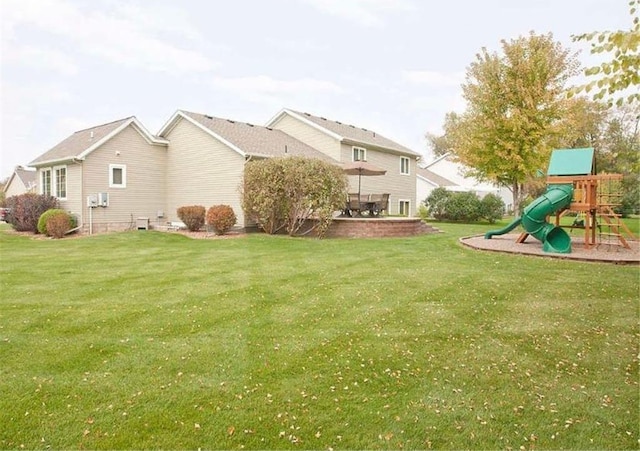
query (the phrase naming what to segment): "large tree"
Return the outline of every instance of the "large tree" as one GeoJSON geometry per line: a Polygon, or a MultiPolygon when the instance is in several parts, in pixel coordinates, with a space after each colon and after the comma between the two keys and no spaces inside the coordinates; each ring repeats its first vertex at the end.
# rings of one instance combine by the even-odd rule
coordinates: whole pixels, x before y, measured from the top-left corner
{"type": "Polygon", "coordinates": [[[625,214],[640,212],[640,101],[633,104],[611,109],[601,141],[601,145],[597,150],[597,164],[599,172],[623,173],[622,191],[623,195],[620,211],[625,214]]]}
{"type": "Polygon", "coordinates": [[[612,53],[611,60],[586,69],[585,74],[595,79],[585,85],[577,88],[574,92],[589,91],[595,90],[594,99],[603,99],[608,98],[611,104],[614,99],[619,107],[626,99],[628,103],[640,102],[640,93],[636,87],[640,85],[640,18],[638,13],[640,5],[639,0],[630,0],[629,4],[632,23],[630,30],[594,32],[573,36],[573,40],[591,42],[591,54],[612,53]]]}
{"type": "Polygon", "coordinates": [[[512,189],[516,211],[520,201],[523,183],[539,169],[546,167],[554,135],[558,133],[554,125],[563,115],[566,108],[566,82],[576,74],[579,67],[575,56],[553,39],[552,35],[538,35],[532,34],[509,41],[502,40],[502,53],[490,52],[484,47],[467,70],[466,80],[462,87],[467,106],[462,114],[448,114],[445,119],[444,136],[439,138],[438,144],[448,147],[458,161],[470,168],[472,175],[512,189]]]}

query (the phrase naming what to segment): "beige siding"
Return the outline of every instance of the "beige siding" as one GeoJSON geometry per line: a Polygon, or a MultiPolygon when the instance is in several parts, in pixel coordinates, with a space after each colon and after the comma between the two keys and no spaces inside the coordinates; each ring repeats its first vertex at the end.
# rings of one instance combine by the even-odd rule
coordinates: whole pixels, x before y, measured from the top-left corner
{"type": "Polygon", "coordinates": [[[84,221],[83,215],[84,211],[83,207],[84,203],[82,199],[82,163],[70,163],[66,165],[67,175],[67,195],[66,200],[61,200],[60,202],[61,208],[65,209],[78,218],[78,225],[82,225],[84,221]]]}
{"type": "Polygon", "coordinates": [[[151,146],[131,125],[87,156],[83,164],[84,170],[82,177],[83,186],[81,199],[85,218],[85,229],[88,225],[88,209],[86,205],[86,196],[105,191],[109,196],[109,207],[92,208],[93,231],[118,230],[134,228],[138,217],[149,217],[152,225],[165,224],[166,218],[157,218],[158,212],[163,212],[166,204],[166,170],[167,148],[163,146],[151,146]],[[109,188],[109,168],[111,164],[126,165],[126,188],[109,188]]]}
{"type": "Polygon", "coordinates": [[[82,196],[81,192],[82,166],[80,162],[68,162],[49,166],[43,166],[38,168],[37,172],[35,193],[42,194],[42,188],[41,183],[42,179],[41,172],[44,170],[51,170],[51,175],[52,193],[56,195],[55,188],[56,184],[55,175],[55,169],[61,167],[66,167],[66,198],[59,200],[60,208],[69,212],[78,218],[78,225],[81,225],[83,221],[82,196]]]}
{"type": "MultiPolygon", "coordinates": [[[[409,175],[400,174],[400,156],[369,148],[365,146],[357,146],[366,148],[367,162],[387,170],[386,174],[382,176],[365,176],[361,177],[361,194],[382,193],[389,193],[389,214],[395,215],[399,213],[399,200],[407,200],[410,202],[410,210],[412,214],[417,211],[416,196],[416,161],[415,157],[409,157],[410,167],[410,171],[409,175]]],[[[342,144],[341,149],[341,161],[351,161],[352,157],[352,145],[342,144]]],[[[349,192],[358,192],[358,176],[349,176],[349,181],[350,185],[349,192]]]]}
{"type": "Polygon", "coordinates": [[[27,192],[27,188],[22,181],[18,176],[15,175],[11,178],[9,186],[6,187],[5,195],[6,199],[12,196],[16,196],[27,192]]]}
{"type": "Polygon", "coordinates": [[[232,206],[237,218],[237,225],[241,226],[245,225],[241,202],[240,186],[243,178],[244,156],[231,149],[188,121],[181,119],[165,137],[170,141],[167,165],[167,193],[166,212],[170,221],[178,221],[176,212],[179,207],[189,205],[201,205],[208,209],[212,205],[224,204],[232,206]]]}
{"type": "Polygon", "coordinates": [[[338,140],[294,118],[287,114],[285,114],[274,124],[270,127],[282,131],[304,143],[320,151],[336,160],[340,161],[340,144],[338,140]]]}

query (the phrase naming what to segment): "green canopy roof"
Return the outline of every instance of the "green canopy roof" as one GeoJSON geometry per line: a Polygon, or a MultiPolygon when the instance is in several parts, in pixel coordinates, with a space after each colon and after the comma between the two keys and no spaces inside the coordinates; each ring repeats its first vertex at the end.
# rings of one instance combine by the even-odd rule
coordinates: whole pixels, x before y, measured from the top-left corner
{"type": "Polygon", "coordinates": [[[588,175],[593,174],[595,170],[594,157],[595,155],[594,148],[581,148],[577,149],[557,149],[552,151],[547,174],[549,176],[582,175],[588,175]]]}

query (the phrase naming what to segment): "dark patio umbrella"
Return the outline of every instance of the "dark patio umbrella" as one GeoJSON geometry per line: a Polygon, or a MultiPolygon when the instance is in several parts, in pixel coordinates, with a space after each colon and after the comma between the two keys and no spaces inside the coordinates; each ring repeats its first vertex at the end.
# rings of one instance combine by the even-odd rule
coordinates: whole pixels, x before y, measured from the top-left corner
{"type": "Polygon", "coordinates": [[[360,199],[361,189],[361,176],[373,176],[384,175],[387,171],[384,169],[380,168],[365,161],[355,161],[355,162],[343,164],[343,168],[344,172],[348,175],[358,175],[358,199],[360,199]]]}

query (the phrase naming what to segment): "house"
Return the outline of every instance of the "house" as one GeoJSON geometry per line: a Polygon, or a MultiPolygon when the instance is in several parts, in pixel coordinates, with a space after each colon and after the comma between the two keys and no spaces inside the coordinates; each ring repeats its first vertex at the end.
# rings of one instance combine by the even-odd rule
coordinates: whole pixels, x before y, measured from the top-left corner
{"type": "Polygon", "coordinates": [[[30,192],[36,192],[37,185],[36,180],[36,171],[30,170],[18,165],[4,186],[3,191],[6,198],[30,192]]]}
{"type": "Polygon", "coordinates": [[[418,204],[423,203],[429,196],[434,189],[441,187],[451,190],[457,189],[459,187],[456,183],[437,174],[428,169],[418,167],[416,173],[417,178],[416,185],[416,197],[418,204]]]}
{"type": "MultiPolygon", "coordinates": [[[[57,196],[62,207],[74,214],[85,231],[122,230],[137,227],[144,221],[153,227],[179,221],[177,210],[180,206],[226,204],[232,206],[240,227],[252,226],[242,210],[242,183],[245,165],[248,161],[281,156],[301,156],[320,159],[336,164],[358,160],[366,160],[387,170],[385,176],[371,177],[362,182],[364,193],[391,193],[389,213],[412,215],[416,205],[416,173],[418,154],[372,131],[285,109],[263,126],[186,111],[178,109],[154,136],[134,116],[76,132],[30,163],[36,169],[38,192],[57,196]]],[[[351,190],[357,189],[357,177],[351,177],[351,190]]]]}
{"type": "Polygon", "coordinates": [[[131,117],[78,131],[73,134],[28,164],[37,169],[38,193],[53,195],[59,199],[61,207],[77,217],[78,223],[86,230],[121,230],[134,227],[138,217],[154,218],[164,215],[166,188],[166,166],[168,142],[151,134],[135,117],[131,117]]]}
{"type": "Polygon", "coordinates": [[[241,203],[241,187],[245,163],[249,160],[291,155],[322,159],[328,161],[336,161],[316,149],[279,130],[233,120],[179,110],[168,121],[157,134],[169,142],[166,165],[166,210],[170,221],[178,221],[176,210],[182,205],[198,205],[209,206],[219,204],[230,205],[236,214],[238,225],[247,226],[249,222],[245,219],[241,203]]]}
{"type": "MultiPolygon", "coordinates": [[[[362,177],[362,193],[389,193],[389,214],[413,216],[417,210],[416,195],[416,170],[419,154],[371,130],[288,109],[283,109],[267,122],[267,126],[282,131],[315,148],[339,162],[344,163],[363,160],[388,171],[383,177],[362,177]]],[[[350,176],[350,191],[358,192],[358,176],[350,176]]]]}
{"type": "MultiPolygon", "coordinates": [[[[459,163],[454,161],[451,153],[447,153],[423,165],[422,168],[440,177],[444,178],[447,182],[438,185],[452,191],[474,192],[481,198],[490,193],[495,194],[501,198],[505,204],[508,211],[510,209],[513,201],[511,192],[509,189],[492,184],[479,181],[479,180],[466,174],[468,169],[459,163]],[[446,184],[449,181],[451,185],[446,184]]],[[[433,190],[429,185],[418,177],[418,190],[422,193],[433,190]]]]}

